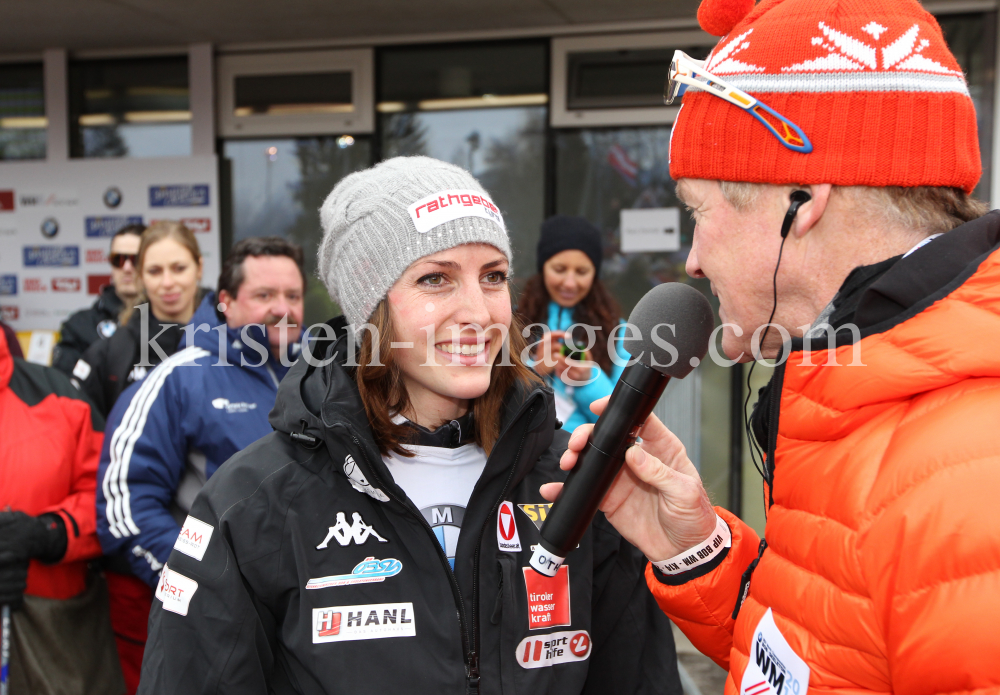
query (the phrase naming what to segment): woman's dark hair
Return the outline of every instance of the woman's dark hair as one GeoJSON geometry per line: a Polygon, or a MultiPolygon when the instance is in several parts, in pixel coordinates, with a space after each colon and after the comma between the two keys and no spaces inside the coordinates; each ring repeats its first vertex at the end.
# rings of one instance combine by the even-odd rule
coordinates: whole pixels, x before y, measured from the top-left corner
{"type": "MultiPolygon", "coordinates": [[[[584,299],[575,307],[573,315],[574,322],[595,327],[597,339],[591,351],[592,358],[606,374],[610,375],[614,364],[608,350],[608,339],[620,321],[620,307],[600,279],[595,278],[592,287],[584,299]]],[[[548,320],[549,305],[552,300],[545,286],[543,274],[539,272],[527,280],[518,302],[518,312],[525,325],[538,323],[547,324],[548,320]]],[[[581,338],[574,336],[574,340],[581,343],[581,338]]]]}

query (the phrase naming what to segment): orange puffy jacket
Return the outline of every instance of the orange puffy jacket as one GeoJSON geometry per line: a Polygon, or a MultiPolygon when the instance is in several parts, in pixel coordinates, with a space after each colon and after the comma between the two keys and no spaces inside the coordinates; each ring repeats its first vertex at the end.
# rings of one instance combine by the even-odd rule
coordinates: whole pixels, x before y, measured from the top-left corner
{"type": "Polygon", "coordinates": [[[732,530],[732,546],[717,568],[673,587],[650,564],[646,580],[662,608],[701,650],[729,672],[726,695],[803,695],[810,693],[890,692],[911,694],[997,692],[1000,685],[1000,516],[993,513],[1000,500],[1000,215],[993,212],[938,239],[891,270],[909,264],[911,284],[920,284],[933,267],[954,262],[946,237],[974,239],[976,254],[939,287],[895,316],[863,329],[860,341],[831,351],[839,366],[824,366],[831,352],[813,352],[809,367],[794,348],[783,370],[777,369],[771,398],[779,397],[777,432],[770,458],[773,472],[765,549],[750,581],[748,597],[733,620],[743,573],[758,555],[758,538],[752,529],[724,510],[717,510],[732,530]],[[857,348],[864,366],[850,366],[857,348]]]}
{"type": "Polygon", "coordinates": [[[79,594],[86,588],[87,561],[102,555],[96,532],[96,476],[103,436],[103,420],[92,412],[90,405],[61,372],[11,357],[5,337],[0,333],[0,508],[8,508],[35,516],[50,512],[59,514],[65,523],[68,539],[66,553],[59,563],[48,565],[32,559],[27,580],[27,594],[51,599],[66,599],[79,594]]]}

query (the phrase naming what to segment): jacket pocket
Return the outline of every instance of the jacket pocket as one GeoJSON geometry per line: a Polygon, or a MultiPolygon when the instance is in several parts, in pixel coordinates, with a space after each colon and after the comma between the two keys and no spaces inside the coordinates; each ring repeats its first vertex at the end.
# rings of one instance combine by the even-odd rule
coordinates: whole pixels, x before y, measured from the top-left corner
{"type": "Polygon", "coordinates": [[[516,556],[508,553],[504,553],[497,559],[500,578],[496,602],[491,622],[499,627],[500,635],[499,663],[501,678],[501,688],[503,695],[512,695],[517,692],[516,681],[518,667],[515,654],[524,617],[518,614],[515,590],[517,576],[516,556]]]}

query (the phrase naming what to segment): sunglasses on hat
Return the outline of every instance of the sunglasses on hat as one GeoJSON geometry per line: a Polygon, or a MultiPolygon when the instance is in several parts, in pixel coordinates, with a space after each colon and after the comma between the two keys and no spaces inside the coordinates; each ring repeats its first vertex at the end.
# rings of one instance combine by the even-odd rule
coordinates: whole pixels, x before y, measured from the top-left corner
{"type": "Polygon", "coordinates": [[[664,103],[669,105],[679,96],[683,95],[688,87],[703,91],[721,98],[747,112],[759,121],[787,148],[800,153],[811,153],[814,147],[802,130],[795,124],[755,98],[743,91],[728,84],[722,79],[708,72],[705,68],[705,61],[695,60],[680,50],[676,50],[671,61],[664,88],[664,103]]]}
{"type": "Polygon", "coordinates": [[[138,254],[111,253],[109,257],[111,265],[116,268],[123,268],[126,262],[131,262],[132,266],[136,267],[138,254]]]}

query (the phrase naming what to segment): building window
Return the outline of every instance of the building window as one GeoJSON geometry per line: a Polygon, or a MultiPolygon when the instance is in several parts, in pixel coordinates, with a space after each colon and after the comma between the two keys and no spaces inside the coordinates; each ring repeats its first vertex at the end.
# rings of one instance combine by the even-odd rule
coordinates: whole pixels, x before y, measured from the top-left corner
{"type": "Polygon", "coordinates": [[[188,83],[188,60],[186,56],[127,59],[74,61],[69,63],[69,97],[71,152],[73,157],[136,157],[191,156],[191,118],[188,83]]]}
{"type": "Polygon", "coordinates": [[[41,63],[0,65],[0,160],[43,159],[46,155],[46,125],[43,78],[43,67],[41,63]]]}

